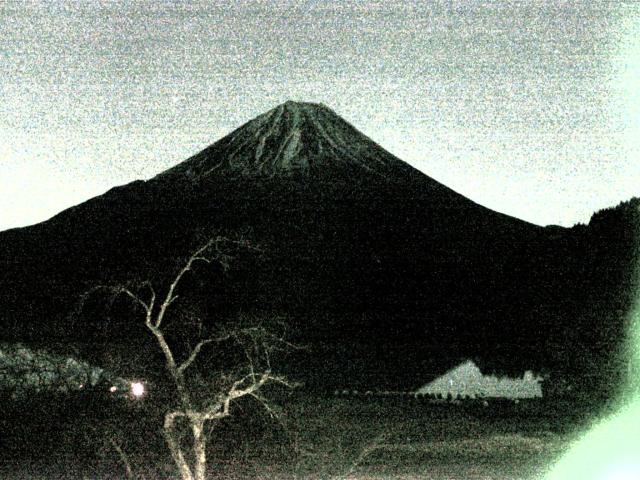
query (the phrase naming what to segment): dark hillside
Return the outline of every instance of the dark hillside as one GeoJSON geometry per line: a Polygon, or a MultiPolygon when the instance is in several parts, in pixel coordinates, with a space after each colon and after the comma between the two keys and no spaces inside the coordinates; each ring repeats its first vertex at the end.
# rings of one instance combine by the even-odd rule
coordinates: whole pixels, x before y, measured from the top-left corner
{"type": "Polygon", "coordinates": [[[464,356],[473,357],[491,368],[521,372],[526,369],[557,371],[568,363],[558,347],[578,338],[588,349],[601,341],[616,342],[621,332],[619,317],[609,315],[612,307],[623,310],[629,298],[617,293],[628,280],[633,235],[627,214],[618,209],[596,215],[589,226],[542,228],[483,208],[405,164],[362,135],[327,108],[310,104],[287,103],[248,123],[199,154],[151,180],[122,186],[62,213],[42,225],[0,233],[0,320],[7,337],[114,340],[145,334],[123,313],[112,318],[107,329],[101,315],[70,316],[82,292],[97,284],[150,278],[160,283],[174,272],[180,260],[210,235],[240,233],[263,248],[262,255],[239,256],[224,281],[216,272],[208,279],[217,286],[204,290],[212,320],[239,312],[287,314],[297,341],[311,346],[309,352],[287,368],[320,385],[355,383],[409,388],[423,369],[464,356]],[[607,312],[606,329],[592,318],[597,308],[607,312]]]}

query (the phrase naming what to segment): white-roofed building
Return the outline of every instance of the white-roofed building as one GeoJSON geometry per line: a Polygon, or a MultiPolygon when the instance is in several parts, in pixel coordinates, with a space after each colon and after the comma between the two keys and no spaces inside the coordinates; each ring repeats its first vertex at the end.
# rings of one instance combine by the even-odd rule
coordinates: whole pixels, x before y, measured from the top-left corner
{"type": "Polygon", "coordinates": [[[543,379],[527,370],[521,378],[498,377],[494,375],[485,376],[472,360],[467,360],[417,390],[415,394],[455,399],[462,398],[494,398],[519,399],[542,398],[542,391],[540,383],[543,379]]]}

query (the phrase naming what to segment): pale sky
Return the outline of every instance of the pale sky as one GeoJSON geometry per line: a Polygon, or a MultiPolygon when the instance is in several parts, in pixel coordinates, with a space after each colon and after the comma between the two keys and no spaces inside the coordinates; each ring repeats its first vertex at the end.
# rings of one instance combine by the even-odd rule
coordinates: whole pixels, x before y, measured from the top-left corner
{"type": "Polygon", "coordinates": [[[288,99],[324,103],[391,152],[460,193],[485,206],[539,224],[569,225],[587,221],[594,211],[640,195],[640,5],[636,2],[584,0],[478,1],[467,0],[363,1],[221,1],[0,1],[0,230],[42,221],[64,209],[121,184],[150,177],[182,161],[246,121],[288,99]]]}

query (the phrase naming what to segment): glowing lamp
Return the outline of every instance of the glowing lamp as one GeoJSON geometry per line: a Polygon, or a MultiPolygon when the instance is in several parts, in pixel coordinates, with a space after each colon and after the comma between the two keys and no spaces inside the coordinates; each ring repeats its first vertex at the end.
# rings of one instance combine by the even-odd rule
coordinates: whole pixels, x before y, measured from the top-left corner
{"type": "Polygon", "coordinates": [[[134,397],[138,398],[143,396],[145,392],[145,390],[144,386],[142,382],[132,382],[131,385],[131,393],[134,397]]]}

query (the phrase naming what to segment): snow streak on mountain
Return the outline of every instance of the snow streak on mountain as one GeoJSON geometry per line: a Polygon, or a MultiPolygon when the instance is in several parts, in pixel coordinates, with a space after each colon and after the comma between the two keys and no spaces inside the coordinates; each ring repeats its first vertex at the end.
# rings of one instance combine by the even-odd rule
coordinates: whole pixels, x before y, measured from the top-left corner
{"type": "Polygon", "coordinates": [[[263,176],[305,174],[320,172],[326,173],[338,170],[354,169],[379,175],[388,175],[395,170],[406,172],[413,169],[368,138],[324,105],[288,101],[250,121],[219,141],[186,161],[161,175],[183,174],[191,178],[200,178],[215,174],[235,174],[263,176]]]}

